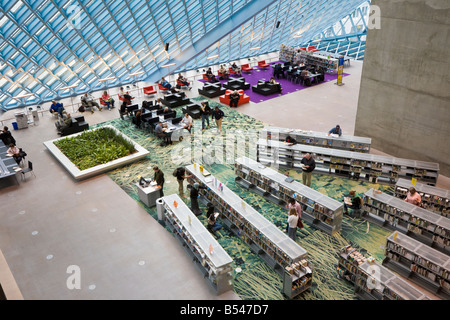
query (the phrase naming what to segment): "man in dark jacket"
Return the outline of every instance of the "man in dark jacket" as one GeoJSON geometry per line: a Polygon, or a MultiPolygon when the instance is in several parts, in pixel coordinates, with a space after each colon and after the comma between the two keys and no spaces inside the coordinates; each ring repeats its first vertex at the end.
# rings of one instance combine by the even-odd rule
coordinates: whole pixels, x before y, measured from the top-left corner
{"type": "Polygon", "coordinates": [[[238,102],[240,98],[240,96],[237,90],[236,90],[231,94],[230,95],[230,108],[236,107],[238,106],[238,102]]]}
{"type": "Polygon", "coordinates": [[[311,184],[312,171],[315,169],[315,161],[309,153],[308,153],[302,158],[301,162],[302,166],[303,173],[302,171],[302,176],[303,184],[308,186],[309,188],[311,184]]]}
{"type": "Polygon", "coordinates": [[[218,106],[217,105],[212,113],[212,118],[214,118],[219,132],[219,134],[221,134],[222,122],[224,115],[223,111],[220,110],[218,106]]]}
{"type": "Polygon", "coordinates": [[[3,142],[6,145],[4,146],[9,146],[9,144],[14,143],[12,144],[16,145],[16,141],[13,137],[7,126],[4,126],[3,130],[0,133],[0,138],[3,142]]]}
{"type": "Polygon", "coordinates": [[[190,195],[191,207],[191,211],[197,216],[201,215],[201,212],[199,208],[198,201],[199,193],[200,189],[207,189],[206,187],[202,186],[198,183],[194,183],[193,185],[189,185],[190,189],[190,195]]]}
{"type": "Polygon", "coordinates": [[[201,108],[200,112],[202,120],[202,130],[205,130],[205,120],[207,123],[207,127],[208,129],[210,125],[209,122],[209,116],[211,112],[211,107],[210,109],[208,101],[203,101],[205,102],[201,102],[201,108]]]}
{"type": "Polygon", "coordinates": [[[159,187],[160,189],[160,196],[163,197],[164,195],[163,191],[164,181],[164,173],[157,167],[159,166],[154,166],[153,169],[155,173],[154,176],[154,181],[156,181],[158,189],[159,187]]]}

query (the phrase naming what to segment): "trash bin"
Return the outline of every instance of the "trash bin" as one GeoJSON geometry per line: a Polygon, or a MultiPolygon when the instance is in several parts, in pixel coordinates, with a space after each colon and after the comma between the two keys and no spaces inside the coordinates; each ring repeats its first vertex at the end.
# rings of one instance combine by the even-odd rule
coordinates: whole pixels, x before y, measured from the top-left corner
{"type": "Polygon", "coordinates": [[[12,122],[12,125],[14,130],[18,130],[18,126],[17,122],[12,122]]]}

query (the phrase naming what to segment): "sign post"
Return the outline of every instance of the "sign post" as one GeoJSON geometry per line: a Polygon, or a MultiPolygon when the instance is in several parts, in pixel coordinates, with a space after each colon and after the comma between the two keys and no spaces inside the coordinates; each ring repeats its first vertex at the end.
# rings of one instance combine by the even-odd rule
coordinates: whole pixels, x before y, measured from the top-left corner
{"type": "Polygon", "coordinates": [[[345,85],[344,84],[342,81],[343,76],[343,72],[344,56],[340,56],[338,60],[338,75],[336,84],[339,86],[345,85]]]}

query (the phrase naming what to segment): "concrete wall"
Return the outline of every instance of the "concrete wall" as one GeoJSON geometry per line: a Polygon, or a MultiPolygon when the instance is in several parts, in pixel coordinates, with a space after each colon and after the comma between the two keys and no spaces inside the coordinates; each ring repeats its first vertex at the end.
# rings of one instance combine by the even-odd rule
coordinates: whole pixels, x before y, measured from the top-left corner
{"type": "Polygon", "coordinates": [[[373,0],[372,5],[380,6],[381,20],[381,29],[368,30],[367,39],[355,127],[355,135],[371,137],[374,148],[398,157],[435,162],[440,163],[440,173],[450,177],[450,4],[450,0],[373,0]]]}

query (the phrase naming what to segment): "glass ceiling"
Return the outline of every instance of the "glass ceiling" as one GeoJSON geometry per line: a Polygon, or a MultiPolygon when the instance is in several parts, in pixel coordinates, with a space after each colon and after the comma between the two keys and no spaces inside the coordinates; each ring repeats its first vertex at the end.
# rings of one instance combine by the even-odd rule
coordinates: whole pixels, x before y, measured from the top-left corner
{"type": "Polygon", "coordinates": [[[277,51],[282,43],[286,45],[298,45],[308,42],[351,13],[367,0],[192,0],[0,0],[0,108],[6,110],[41,103],[76,94],[129,83],[135,80],[157,81],[162,73],[188,70],[270,52],[277,51]],[[170,68],[161,68],[173,58],[184,55],[184,63],[170,68]],[[207,50],[198,51],[192,50],[201,38],[208,44],[207,50]],[[256,1],[268,4],[255,13],[256,1]],[[236,21],[240,13],[245,13],[246,21],[236,21]]]}

